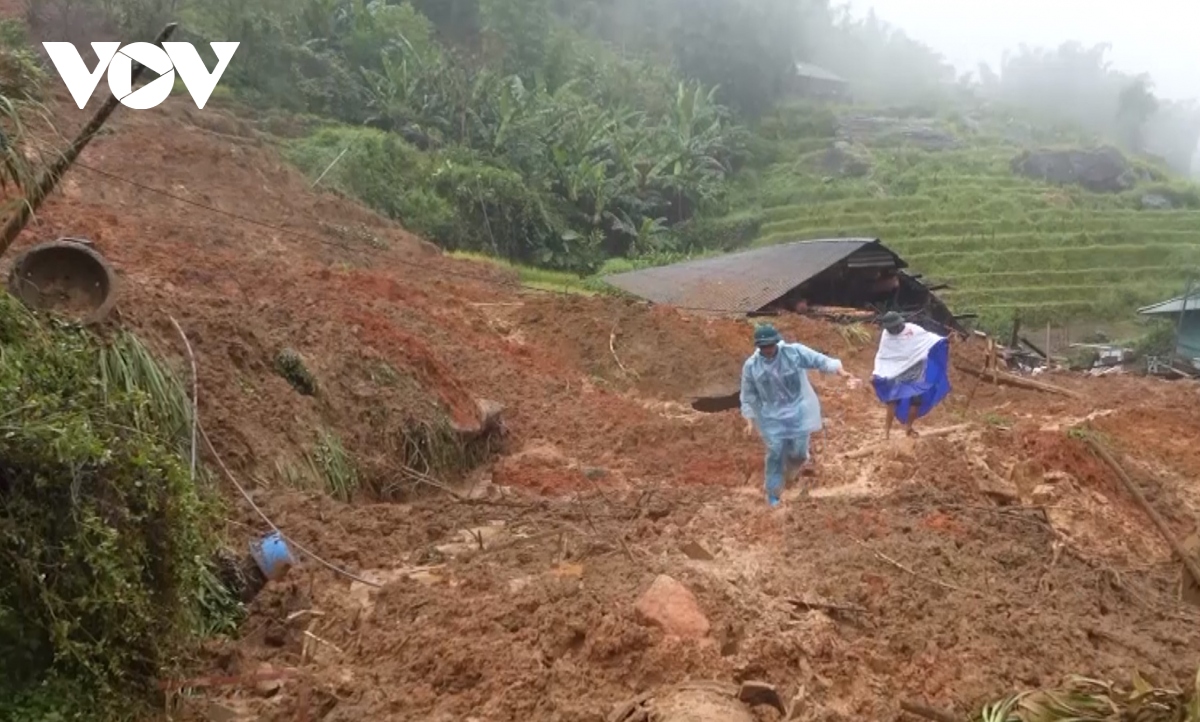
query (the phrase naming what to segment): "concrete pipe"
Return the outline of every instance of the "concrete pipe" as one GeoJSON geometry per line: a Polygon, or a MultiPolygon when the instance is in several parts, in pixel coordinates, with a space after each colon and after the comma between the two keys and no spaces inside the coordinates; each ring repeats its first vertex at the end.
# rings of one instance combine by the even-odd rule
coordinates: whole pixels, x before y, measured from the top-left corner
{"type": "Polygon", "coordinates": [[[37,310],[52,312],[83,324],[97,324],[107,317],[116,301],[116,276],[109,264],[85,239],[61,238],[32,247],[19,257],[10,271],[8,282],[9,291],[28,306],[37,310]]]}

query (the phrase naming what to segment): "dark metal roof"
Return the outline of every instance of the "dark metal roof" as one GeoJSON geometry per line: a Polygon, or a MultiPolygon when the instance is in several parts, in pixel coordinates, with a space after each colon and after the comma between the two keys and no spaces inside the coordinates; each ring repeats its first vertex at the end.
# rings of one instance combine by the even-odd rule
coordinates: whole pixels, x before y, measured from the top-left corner
{"type": "Polygon", "coordinates": [[[857,238],[802,241],[768,246],[741,252],[607,276],[603,280],[612,286],[653,302],[692,309],[736,313],[749,313],[759,310],[797,286],[867,246],[875,246],[862,255],[864,262],[880,253],[885,254],[900,267],[907,265],[875,239],[857,238]]]}

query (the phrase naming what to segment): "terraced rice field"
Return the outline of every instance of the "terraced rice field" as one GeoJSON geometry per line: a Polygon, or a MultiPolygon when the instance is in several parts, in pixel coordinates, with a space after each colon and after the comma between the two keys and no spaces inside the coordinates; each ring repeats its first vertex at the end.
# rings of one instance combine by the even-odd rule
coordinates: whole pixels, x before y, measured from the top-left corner
{"type": "Polygon", "coordinates": [[[1189,186],[1161,176],[1123,193],[1105,194],[1023,178],[1012,173],[1009,164],[1021,147],[981,136],[959,137],[970,146],[956,150],[926,151],[908,147],[859,145],[870,155],[871,171],[861,178],[840,178],[821,166],[821,152],[813,139],[781,145],[804,150],[792,159],[783,158],[759,177],[753,195],[764,219],[755,246],[814,238],[878,237],[928,278],[952,284],[940,294],[957,312],[979,312],[982,323],[1006,323],[1018,308],[1029,321],[1052,322],[1129,318],[1137,307],[1181,293],[1188,279],[1200,270],[1200,208],[1142,209],[1141,196],[1167,186],[1189,190],[1189,186]]]}

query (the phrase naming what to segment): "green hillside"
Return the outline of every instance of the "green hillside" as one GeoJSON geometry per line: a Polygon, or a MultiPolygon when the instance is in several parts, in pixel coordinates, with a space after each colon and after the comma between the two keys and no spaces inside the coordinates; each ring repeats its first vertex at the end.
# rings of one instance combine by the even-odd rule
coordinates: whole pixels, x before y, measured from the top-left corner
{"type": "MultiPolygon", "coordinates": [[[[147,4],[138,0],[81,0],[72,12],[49,12],[44,3],[30,5],[27,19],[35,38],[58,37],[100,17],[119,37],[150,37],[167,21],[182,18],[178,40],[201,42],[237,37],[245,45],[213,96],[274,138],[287,158],[329,190],[355,197],[450,252],[501,260],[541,279],[557,273],[568,283],[599,290],[604,273],[796,239],[858,235],[878,236],[928,276],[954,284],[946,299],[958,310],[979,312],[986,323],[1007,322],[1016,307],[1038,321],[1127,319],[1138,305],[1177,292],[1200,258],[1200,191],[1184,181],[1200,138],[1200,104],[1156,96],[1150,76],[1114,70],[1105,45],[1014,48],[997,67],[961,75],[934,51],[871,15],[856,18],[833,0],[252,0],[228,6],[197,0],[147,4]],[[1115,153],[1097,158],[1112,193],[1018,176],[1011,165],[1021,152],[1087,148],[1102,141],[1115,153]],[[795,104],[813,89],[807,67],[843,78],[854,105],[795,104]]],[[[0,35],[13,48],[23,40],[0,23],[0,35]]],[[[16,67],[37,66],[36,54],[27,51],[16,67]]]]}
{"type": "Polygon", "coordinates": [[[764,125],[764,132],[777,135],[774,162],[739,187],[739,212],[759,210],[762,221],[754,246],[806,239],[861,236],[878,237],[928,278],[952,284],[940,294],[957,312],[978,312],[985,326],[1006,322],[1018,308],[1029,321],[1107,320],[1128,317],[1137,307],[1181,292],[1188,276],[1200,269],[1200,205],[1195,187],[1179,181],[1165,168],[1143,161],[1129,160],[1131,187],[1115,192],[1094,192],[1074,184],[1056,184],[1015,174],[1010,164],[1024,149],[1041,147],[1005,139],[1001,123],[946,117],[895,119],[897,126],[916,123],[944,134],[945,149],[927,149],[883,135],[847,134],[844,119],[865,116],[887,118],[888,110],[790,107],[764,125]],[[1147,195],[1167,207],[1147,207],[1147,195]],[[847,156],[858,164],[847,169],[847,156]]]}

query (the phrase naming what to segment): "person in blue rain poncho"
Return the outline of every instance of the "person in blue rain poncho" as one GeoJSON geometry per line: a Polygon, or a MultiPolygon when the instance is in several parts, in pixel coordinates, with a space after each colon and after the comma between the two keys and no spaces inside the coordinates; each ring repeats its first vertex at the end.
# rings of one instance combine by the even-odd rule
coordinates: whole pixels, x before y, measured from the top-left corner
{"type": "Polygon", "coordinates": [[[756,328],[754,339],[757,350],[743,364],[740,398],[742,415],[746,420],[746,434],[753,434],[756,428],[766,447],[765,466],[765,486],[768,502],[772,508],[779,505],[786,475],[792,466],[798,472],[808,458],[810,434],[823,428],[819,401],[808,379],[807,371],[812,369],[849,378],[853,387],[857,383],[838,360],[819,353],[799,343],[785,343],[775,327],[767,323],[756,328]]]}
{"type": "Polygon", "coordinates": [[[885,424],[885,439],[889,438],[893,419],[901,421],[908,436],[915,437],[918,433],[912,429],[915,420],[924,417],[948,395],[951,389],[948,373],[949,357],[949,338],[930,332],[915,324],[907,322],[899,313],[889,312],[879,320],[883,330],[872,376],[872,383],[878,399],[888,408],[885,424]]]}

